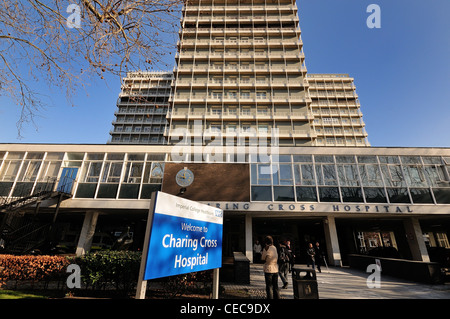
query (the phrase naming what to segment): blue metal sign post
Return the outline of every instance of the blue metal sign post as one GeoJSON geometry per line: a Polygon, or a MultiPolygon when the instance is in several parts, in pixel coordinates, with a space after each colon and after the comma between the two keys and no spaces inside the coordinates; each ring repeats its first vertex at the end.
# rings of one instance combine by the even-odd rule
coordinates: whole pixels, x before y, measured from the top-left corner
{"type": "MultiPolygon", "coordinates": [[[[145,298],[146,281],[152,279],[218,268],[222,266],[223,210],[157,191],[152,197],[140,271],[136,298],[145,298]]],[[[214,271],[214,282],[217,282],[218,271],[214,271]]],[[[213,292],[214,296],[218,294],[213,292]]]]}

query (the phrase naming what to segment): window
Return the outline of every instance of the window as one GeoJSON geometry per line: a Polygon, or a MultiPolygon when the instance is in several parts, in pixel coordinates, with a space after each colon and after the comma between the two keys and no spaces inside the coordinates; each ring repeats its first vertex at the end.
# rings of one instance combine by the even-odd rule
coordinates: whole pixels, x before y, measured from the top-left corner
{"type": "Polygon", "coordinates": [[[447,234],[443,232],[437,232],[436,235],[437,241],[439,245],[439,247],[450,248],[450,245],[447,236],[447,234]]]}
{"type": "Polygon", "coordinates": [[[122,170],[123,162],[105,162],[105,163],[101,180],[102,183],[118,183],[120,178],[121,172],[122,170]]]}
{"type": "Polygon", "coordinates": [[[369,188],[365,187],[364,190],[365,198],[367,203],[385,203],[387,202],[387,198],[385,192],[383,188],[369,188]]]}
{"type": "MultiPolygon", "coordinates": [[[[38,181],[42,181],[43,182],[48,180],[48,178],[53,178],[57,179],[62,162],[60,161],[51,160],[51,161],[46,160],[43,164],[38,181]]],[[[47,156],[47,159],[49,159],[49,156],[47,156]]]]}
{"type": "Polygon", "coordinates": [[[436,201],[437,204],[450,204],[450,189],[448,188],[433,188],[433,191],[436,201]]]}
{"type": "Polygon", "coordinates": [[[267,92],[263,91],[258,91],[256,94],[256,98],[259,99],[266,99],[267,97],[267,92]]]}
{"type": "Polygon", "coordinates": [[[335,166],[334,165],[322,164],[316,164],[316,172],[317,180],[319,185],[337,185],[337,179],[336,175],[335,166]]]}
{"type": "Polygon", "coordinates": [[[237,129],[237,125],[235,124],[229,124],[227,127],[227,132],[236,132],[237,129]]]}
{"type": "Polygon", "coordinates": [[[406,187],[406,183],[403,177],[403,174],[400,166],[398,165],[381,165],[381,168],[386,186],[395,187],[406,187]]]}
{"type": "Polygon", "coordinates": [[[352,164],[347,164],[349,165],[337,165],[338,174],[339,178],[340,185],[349,186],[359,186],[359,180],[356,165],[352,164]]]}
{"type": "Polygon", "coordinates": [[[389,200],[392,203],[410,203],[410,200],[407,189],[405,188],[387,188],[387,189],[389,200]]]}
{"type": "Polygon", "coordinates": [[[443,166],[437,165],[428,165],[424,166],[424,173],[429,185],[430,186],[434,187],[443,186],[449,186],[450,183],[446,180],[445,175],[445,169],[443,166]]]}
{"type": "Polygon", "coordinates": [[[82,175],[82,182],[87,183],[97,183],[99,180],[102,164],[102,162],[86,162],[85,165],[84,172],[82,175]]]}
{"type": "Polygon", "coordinates": [[[263,125],[258,125],[258,133],[263,133],[268,134],[269,131],[268,126],[267,124],[261,124],[263,125]]]}
{"type": "Polygon", "coordinates": [[[414,204],[415,203],[428,203],[433,204],[434,202],[429,188],[410,188],[410,193],[414,204]]]}
{"type": "Polygon", "coordinates": [[[270,186],[252,186],[251,189],[251,197],[252,201],[272,201],[272,190],[270,186]]]}
{"type": "Polygon", "coordinates": [[[211,124],[210,129],[211,132],[220,133],[221,131],[221,125],[219,124],[211,124]]]}
{"type": "Polygon", "coordinates": [[[241,94],[241,98],[244,99],[250,99],[250,91],[242,91],[241,94]]]}
{"type": "Polygon", "coordinates": [[[315,180],[314,171],[312,163],[310,164],[294,164],[294,168],[295,184],[298,185],[315,185],[315,180]]]}
{"type": "Polygon", "coordinates": [[[33,182],[36,180],[39,170],[41,166],[42,162],[41,160],[35,161],[37,160],[25,160],[22,166],[22,168],[17,181],[20,182],[33,182]]]}
{"type": "Polygon", "coordinates": [[[425,177],[423,170],[423,166],[416,166],[403,166],[403,169],[404,175],[409,186],[414,187],[427,187],[425,177]]]}
{"type": "Polygon", "coordinates": [[[237,113],[237,108],[235,107],[230,108],[228,110],[228,114],[231,115],[236,115],[237,113]]]}
{"type": "Polygon", "coordinates": [[[133,183],[138,184],[141,182],[142,178],[143,169],[144,163],[142,162],[128,162],[126,165],[125,173],[123,179],[123,183],[133,183]]]}
{"type": "Polygon", "coordinates": [[[246,133],[250,133],[252,130],[251,125],[249,124],[242,124],[242,132],[246,133]]]}
{"type": "Polygon", "coordinates": [[[230,62],[228,63],[227,64],[227,68],[230,69],[237,69],[237,63],[235,62],[230,62]]]}
{"type": "Polygon", "coordinates": [[[351,187],[341,187],[342,196],[343,202],[364,202],[362,194],[361,188],[351,187]]]}
{"type": "Polygon", "coordinates": [[[360,164],[359,166],[359,170],[363,186],[383,186],[381,174],[379,166],[376,164],[360,164]]]}
{"type": "Polygon", "coordinates": [[[292,169],[291,164],[272,164],[273,184],[274,185],[293,185],[293,180],[292,169]]]}
{"type": "Polygon", "coordinates": [[[257,77],[256,79],[256,83],[261,84],[265,84],[266,82],[266,77],[257,77]]]}
{"type": "Polygon", "coordinates": [[[319,197],[321,202],[340,202],[340,200],[339,191],[337,187],[319,187],[319,197]]]}
{"type": "Polygon", "coordinates": [[[222,84],[223,82],[223,77],[214,77],[213,80],[214,83],[218,84],[222,84]]]}
{"type": "Polygon", "coordinates": [[[274,201],[286,201],[293,202],[295,201],[294,192],[294,188],[290,186],[275,186],[273,187],[274,201]]]}
{"type": "Polygon", "coordinates": [[[337,118],[324,118],[322,119],[324,123],[333,123],[337,124],[339,123],[339,119],[337,118]]]}
{"type": "Polygon", "coordinates": [[[268,115],[269,113],[268,108],[259,108],[257,111],[258,115],[268,115]]]}
{"type": "Polygon", "coordinates": [[[213,91],[212,94],[212,98],[215,99],[222,99],[222,92],[220,91],[213,91]]]}
{"type": "Polygon", "coordinates": [[[252,164],[251,167],[251,179],[252,185],[271,185],[271,174],[270,165],[266,164],[252,164]]]}
{"type": "Polygon", "coordinates": [[[258,62],[256,63],[255,64],[255,68],[259,70],[265,69],[266,65],[267,64],[263,63],[258,62]]]}
{"type": "Polygon", "coordinates": [[[231,91],[229,92],[228,93],[228,97],[231,99],[237,99],[238,95],[236,91],[231,91]]]}
{"type": "Polygon", "coordinates": [[[314,187],[296,187],[296,191],[297,201],[301,201],[310,202],[310,201],[315,202],[317,201],[317,197],[316,188],[314,187]]]}
{"type": "Polygon", "coordinates": [[[222,109],[220,108],[213,108],[211,111],[213,115],[221,115],[222,113],[222,109]]]}

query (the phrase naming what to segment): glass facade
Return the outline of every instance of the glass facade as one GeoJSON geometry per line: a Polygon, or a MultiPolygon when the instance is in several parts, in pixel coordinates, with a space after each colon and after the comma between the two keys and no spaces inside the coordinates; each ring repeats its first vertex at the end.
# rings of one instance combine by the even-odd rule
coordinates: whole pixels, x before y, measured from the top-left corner
{"type": "Polygon", "coordinates": [[[0,152],[0,197],[18,197],[29,195],[39,189],[39,185],[51,179],[57,181],[65,168],[70,168],[78,170],[77,179],[72,192],[75,198],[108,199],[149,199],[153,191],[160,190],[164,171],[165,154],[139,153],[98,153],[44,152],[40,153],[24,152],[0,152]]]}
{"type": "Polygon", "coordinates": [[[435,156],[389,156],[371,155],[363,156],[355,155],[280,155],[277,162],[261,163],[255,160],[251,165],[252,201],[332,202],[345,203],[349,202],[362,203],[395,203],[418,204],[450,204],[450,180],[449,176],[450,158],[435,156]]]}
{"type": "MultiPolygon", "coordinates": [[[[248,162],[250,157],[251,201],[365,203],[450,204],[450,157],[430,156],[352,155],[281,155],[274,157],[264,156],[260,157],[247,155],[243,158],[248,162]]],[[[89,152],[0,152],[0,197],[17,197],[31,194],[39,189],[39,185],[51,179],[58,179],[65,168],[77,169],[77,179],[72,191],[74,198],[103,199],[149,199],[152,192],[161,189],[165,163],[171,157],[163,153],[89,152]]]]}

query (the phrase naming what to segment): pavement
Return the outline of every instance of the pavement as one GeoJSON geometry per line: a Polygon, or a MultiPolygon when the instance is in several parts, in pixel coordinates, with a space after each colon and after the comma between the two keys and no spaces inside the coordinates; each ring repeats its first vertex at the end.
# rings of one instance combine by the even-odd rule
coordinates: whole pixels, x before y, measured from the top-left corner
{"type": "MultiPolygon", "coordinates": [[[[381,273],[379,288],[369,288],[367,284],[367,280],[370,274],[359,270],[346,267],[322,267],[322,273],[317,272],[317,281],[318,285],[319,299],[450,299],[450,283],[435,285],[424,284],[386,276],[381,273]]],[[[237,298],[256,299],[266,299],[264,273],[262,264],[250,264],[250,284],[244,284],[222,283],[226,296],[237,298]]],[[[281,289],[282,285],[281,279],[279,277],[279,286],[282,299],[294,299],[294,295],[292,283],[292,274],[288,272],[289,282],[287,289],[281,289]]],[[[302,268],[306,268],[306,265],[295,265],[295,267],[302,268]]]]}

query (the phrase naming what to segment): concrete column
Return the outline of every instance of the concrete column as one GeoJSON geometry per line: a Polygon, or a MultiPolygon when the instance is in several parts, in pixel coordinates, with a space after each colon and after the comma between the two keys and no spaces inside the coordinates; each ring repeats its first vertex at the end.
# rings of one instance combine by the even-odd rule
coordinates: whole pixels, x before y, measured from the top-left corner
{"type": "Polygon", "coordinates": [[[342,267],[342,263],[337,233],[335,221],[335,217],[329,216],[324,219],[324,230],[326,242],[328,256],[328,260],[331,265],[342,267]]]}
{"type": "Polygon", "coordinates": [[[412,217],[404,220],[404,225],[407,239],[411,252],[413,260],[419,261],[430,262],[430,260],[423,236],[423,235],[419,221],[417,217],[412,217]]]}
{"type": "Polygon", "coordinates": [[[86,212],[82,228],[77,246],[76,252],[76,256],[80,256],[86,254],[90,250],[95,231],[96,226],[99,213],[97,212],[86,212]]]}
{"type": "Polygon", "coordinates": [[[251,263],[253,263],[253,241],[252,220],[252,216],[248,214],[246,214],[245,219],[245,253],[246,257],[250,260],[251,263]]]}

